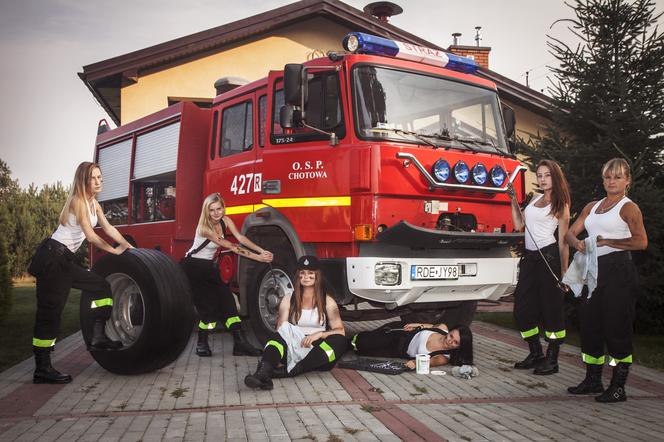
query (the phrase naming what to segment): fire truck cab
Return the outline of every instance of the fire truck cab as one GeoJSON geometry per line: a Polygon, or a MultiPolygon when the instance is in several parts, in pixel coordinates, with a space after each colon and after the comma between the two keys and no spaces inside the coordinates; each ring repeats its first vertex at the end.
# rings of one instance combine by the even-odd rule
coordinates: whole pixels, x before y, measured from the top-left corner
{"type": "MultiPolygon", "coordinates": [[[[296,258],[305,254],[317,255],[322,263],[326,290],[340,305],[344,319],[362,320],[434,310],[439,313],[486,299],[494,300],[514,291],[518,263],[511,250],[524,236],[513,232],[508,183],[524,198],[524,168],[509,151],[508,139],[514,128],[513,111],[501,108],[495,84],[474,74],[476,63],[465,58],[360,33],[351,33],[343,41],[347,51],[268,73],[267,77],[217,96],[209,110],[182,102],[122,127],[99,134],[94,155],[103,172],[105,188],[99,198],[109,220],[140,249],[156,249],[178,261],[192,244],[203,197],[217,191],[225,200],[226,212],[252,241],[275,254],[271,266],[226,254],[219,269],[238,297],[241,314],[248,315],[259,340],[273,334],[279,302],[291,289],[296,258]]],[[[192,321],[190,295],[161,293],[137,282],[131,271],[125,270],[115,314],[106,331],[133,347],[161,321],[192,321]],[[182,317],[165,317],[149,311],[165,299],[182,317]]],[[[106,277],[118,279],[113,262],[129,258],[105,256],[93,249],[91,261],[105,269],[106,277]]],[[[175,279],[170,287],[186,286],[176,268],[166,273],[157,271],[160,264],[154,261],[153,278],[175,279]]],[[[448,322],[470,322],[471,313],[447,318],[448,322]]],[[[116,372],[120,363],[105,361],[105,368],[116,372]]]]}

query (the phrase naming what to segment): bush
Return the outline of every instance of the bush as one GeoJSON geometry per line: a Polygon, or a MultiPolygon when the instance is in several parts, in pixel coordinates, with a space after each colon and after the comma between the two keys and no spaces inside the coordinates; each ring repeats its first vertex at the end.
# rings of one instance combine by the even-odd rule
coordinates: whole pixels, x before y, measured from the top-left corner
{"type": "Polygon", "coordinates": [[[13,300],[12,293],[12,283],[10,271],[9,255],[8,252],[7,245],[3,237],[0,237],[0,322],[2,322],[11,309],[13,300]]]}

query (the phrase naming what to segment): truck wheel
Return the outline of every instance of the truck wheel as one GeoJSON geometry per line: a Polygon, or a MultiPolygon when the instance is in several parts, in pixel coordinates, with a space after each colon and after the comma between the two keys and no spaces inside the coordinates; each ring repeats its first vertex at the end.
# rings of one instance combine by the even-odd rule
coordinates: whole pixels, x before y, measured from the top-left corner
{"type": "MultiPolygon", "coordinates": [[[[121,255],[105,255],[95,263],[92,270],[108,280],[112,288],[113,306],[111,318],[106,324],[106,332],[110,339],[123,341],[123,348],[116,351],[91,351],[93,358],[106,370],[119,374],[137,374],[149,372],[163,367],[176,359],[187,345],[193,326],[193,305],[187,279],[180,266],[165,254],[152,249],[130,249],[121,255]]],[[[82,296],[80,311],[82,334],[87,345],[90,341],[92,320],[90,305],[84,304],[82,296]]]]}
{"type": "Polygon", "coordinates": [[[259,276],[251,282],[249,290],[249,311],[251,318],[251,322],[254,333],[259,342],[263,343],[276,335],[276,330],[275,326],[278,315],[279,304],[284,296],[292,294],[294,287],[290,277],[294,272],[285,265],[277,263],[269,267],[265,268],[262,272],[258,272],[259,276]]]}

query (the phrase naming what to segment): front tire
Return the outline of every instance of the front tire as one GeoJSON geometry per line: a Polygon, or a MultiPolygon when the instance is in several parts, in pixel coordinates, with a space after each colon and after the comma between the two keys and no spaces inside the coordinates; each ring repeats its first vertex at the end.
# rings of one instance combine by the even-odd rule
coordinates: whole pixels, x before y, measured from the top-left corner
{"type": "Polygon", "coordinates": [[[267,267],[260,272],[258,278],[253,279],[250,284],[249,293],[249,311],[253,330],[255,335],[259,342],[263,343],[276,335],[276,322],[278,318],[278,313],[279,305],[284,296],[289,295],[293,293],[294,287],[291,278],[293,271],[282,264],[278,263],[271,266],[273,267],[267,267]]]}
{"type": "MultiPolygon", "coordinates": [[[[193,305],[187,279],[180,266],[165,254],[152,249],[129,249],[121,255],[105,255],[94,264],[92,271],[107,279],[111,286],[113,305],[111,317],[106,323],[105,331],[109,338],[123,342],[123,348],[115,351],[90,351],[93,358],[108,371],[119,374],[142,374],[161,368],[175,360],[187,345],[194,322],[193,305]]],[[[86,345],[90,342],[92,321],[90,307],[82,302],[80,306],[81,328],[86,345]]]]}

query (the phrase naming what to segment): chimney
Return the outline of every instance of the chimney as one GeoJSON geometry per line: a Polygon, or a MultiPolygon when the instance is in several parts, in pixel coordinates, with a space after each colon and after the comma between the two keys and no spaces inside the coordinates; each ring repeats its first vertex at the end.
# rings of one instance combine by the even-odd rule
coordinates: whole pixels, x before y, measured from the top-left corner
{"type": "Polygon", "coordinates": [[[475,45],[471,46],[460,45],[460,41],[461,33],[456,32],[452,34],[453,40],[453,44],[448,47],[447,51],[453,54],[474,59],[478,65],[489,70],[489,55],[491,48],[486,46],[481,46],[482,38],[481,31],[481,27],[477,26],[475,29],[475,45]]]}
{"type": "Polygon", "coordinates": [[[374,2],[367,5],[363,8],[363,11],[368,14],[383,22],[387,23],[390,17],[401,14],[403,10],[400,6],[394,3],[385,1],[378,2],[374,2]]]}

